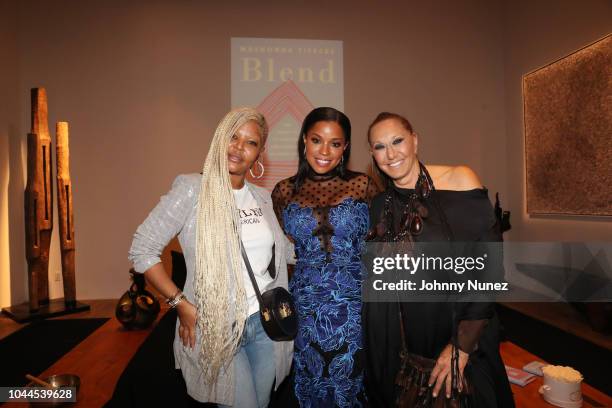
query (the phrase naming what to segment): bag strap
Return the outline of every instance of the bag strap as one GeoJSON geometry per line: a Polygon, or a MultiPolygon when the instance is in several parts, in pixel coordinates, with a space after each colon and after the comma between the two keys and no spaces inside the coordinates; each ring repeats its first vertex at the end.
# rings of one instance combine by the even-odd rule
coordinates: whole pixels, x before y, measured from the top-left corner
{"type": "Polygon", "coordinates": [[[251,281],[261,310],[264,308],[263,300],[258,286],[255,277],[244,246],[242,240],[240,240],[240,246],[243,259],[249,275],[251,281]]]}
{"type": "Polygon", "coordinates": [[[402,344],[402,348],[407,352],[408,350],[406,338],[405,334],[403,316],[401,308],[401,303],[397,302],[400,327],[400,331],[402,344]]]}

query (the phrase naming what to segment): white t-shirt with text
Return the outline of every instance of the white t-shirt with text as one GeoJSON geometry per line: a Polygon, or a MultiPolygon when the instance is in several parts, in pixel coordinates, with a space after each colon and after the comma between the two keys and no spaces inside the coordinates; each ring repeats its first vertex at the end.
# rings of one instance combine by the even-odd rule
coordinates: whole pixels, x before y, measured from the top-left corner
{"type": "MultiPolygon", "coordinates": [[[[274,242],[272,230],[263,216],[262,210],[248,188],[245,184],[240,190],[233,190],[241,228],[242,240],[258,285],[259,289],[261,293],[265,292],[272,279],[268,271],[268,267],[272,257],[272,249],[274,242]]],[[[244,261],[241,262],[248,305],[248,312],[249,316],[254,313],[259,311],[259,306],[252,283],[248,274],[244,261]]]]}

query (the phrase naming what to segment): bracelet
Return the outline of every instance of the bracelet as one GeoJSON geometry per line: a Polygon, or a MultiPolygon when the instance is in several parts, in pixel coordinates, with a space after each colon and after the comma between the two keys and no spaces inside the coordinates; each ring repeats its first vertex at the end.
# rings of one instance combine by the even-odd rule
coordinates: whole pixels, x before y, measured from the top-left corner
{"type": "Polygon", "coordinates": [[[181,293],[178,298],[177,298],[171,303],[170,304],[170,308],[172,309],[176,307],[182,300],[186,299],[186,296],[182,293],[181,293]]]}
{"type": "Polygon", "coordinates": [[[177,289],[177,291],[174,295],[170,297],[165,300],[165,303],[168,304],[177,298],[182,292],[180,289],[177,289]]]}
{"type": "Polygon", "coordinates": [[[166,300],[166,302],[170,307],[172,309],[176,307],[182,300],[186,298],[186,297],[183,292],[179,290],[173,297],[166,300]]]}

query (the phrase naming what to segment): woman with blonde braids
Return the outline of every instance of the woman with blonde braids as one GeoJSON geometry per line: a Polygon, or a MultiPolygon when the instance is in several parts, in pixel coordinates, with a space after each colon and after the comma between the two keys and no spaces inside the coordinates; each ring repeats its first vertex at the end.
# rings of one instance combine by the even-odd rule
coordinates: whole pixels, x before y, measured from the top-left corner
{"type": "Polygon", "coordinates": [[[259,158],[264,149],[268,129],[264,117],[252,108],[241,108],[229,112],[217,127],[201,174],[178,175],[171,189],[137,229],[129,254],[135,270],[142,273],[178,312],[174,350],[177,368],[181,369],[190,396],[199,402],[213,402],[223,406],[248,407],[264,407],[268,405],[273,384],[279,385],[289,372],[293,346],[291,342],[274,342],[268,338],[260,323],[258,303],[240,251],[240,239],[244,245],[261,292],[278,286],[287,287],[286,248],[284,235],[276,219],[268,191],[244,181],[247,171],[262,173],[263,169],[259,158]],[[165,272],[159,256],[169,241],[177,235],[186,260],[187,272],[184,293],[179,290],[165,272]]]}

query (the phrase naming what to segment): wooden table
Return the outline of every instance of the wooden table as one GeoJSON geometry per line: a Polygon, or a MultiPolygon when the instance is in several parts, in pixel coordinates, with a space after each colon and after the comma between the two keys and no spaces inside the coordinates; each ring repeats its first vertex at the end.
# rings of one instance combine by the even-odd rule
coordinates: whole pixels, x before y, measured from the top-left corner
{"type": "MultiPolygon", "coordinates": [[[[151,329],[130,331],[124,329],[117,319],[112,318],[41,374],[39,377],[43,379],[54,374],[67,373],[79,375],[81,384],[77,398],[77,402],[69,407],[85,407],[90,408],[101,407],[111,398],[117,382],[128,363],[168,309],[163,308],[151,329]]],[[[24,408],[24,403],[5,403],[2,407],[17,407],[24,408]]],[[[37,403],[33,403],[29,406],[36,407],[37,403]]]]}
{"type": "MultiPolygon", "coordinates": [[[[130,331],[126,331],[115,318],[111,319],[93,333],[41,374],[42,379],[52,374],[69,373],[78,375],[82,380],[77,403],[70,406],[93,408],[103,406],[111,397],[120,376],[135,353],[153,329],[130,331]]],[[[530,407],[544,407],[549,408],[554,407],[544,401],[537,391],[543,381],[539,376],[536,380],[524,387],[511,384],[517,408],[530,407]]],[[[500,351],[505,364],[519,369],[529,362],[541,359],[525,350],[509,342],[505,342],[501,346],[500,351]]],[[[582,387],[583,394],[607,407],[612,407],[612,398],[584,383],[582,387]]],[[[24,407],[23,403],[7,403],[1,407],[24,407]]],[[[153,328],[164,315],[167,309],[163,308],[153,328]]],[[[583,407],[587,408],[596,407],[585,400],[583,407]]],[[[30,406],[36,407],[36,403],[30,406]]]]}
{"type": "MultiPolygon", "coordinates": [[[[523,387],[513,384],[510,385],[514,394],[515,403],[517,408],[530,407],[544,407],[549,408],[554,406],[545,401],[539,393],[539,387],[543,384],[542,377],[537,377],[535,380],[523,387]]],[[[543,360],[514,344],[509,342],[505,342],[501,344],[500,350],[503,360],[506,365],[520,369],[528,363],[535,360],[542,361],[543,360]]],[[[588,385],[583,383],[582,389],[584,403],[583,408],[600,407],[612,407],[612,398],[598,390],[588,385]],[[589,399],[600,403],[600,406],[589,403],[589,399]]]]}

